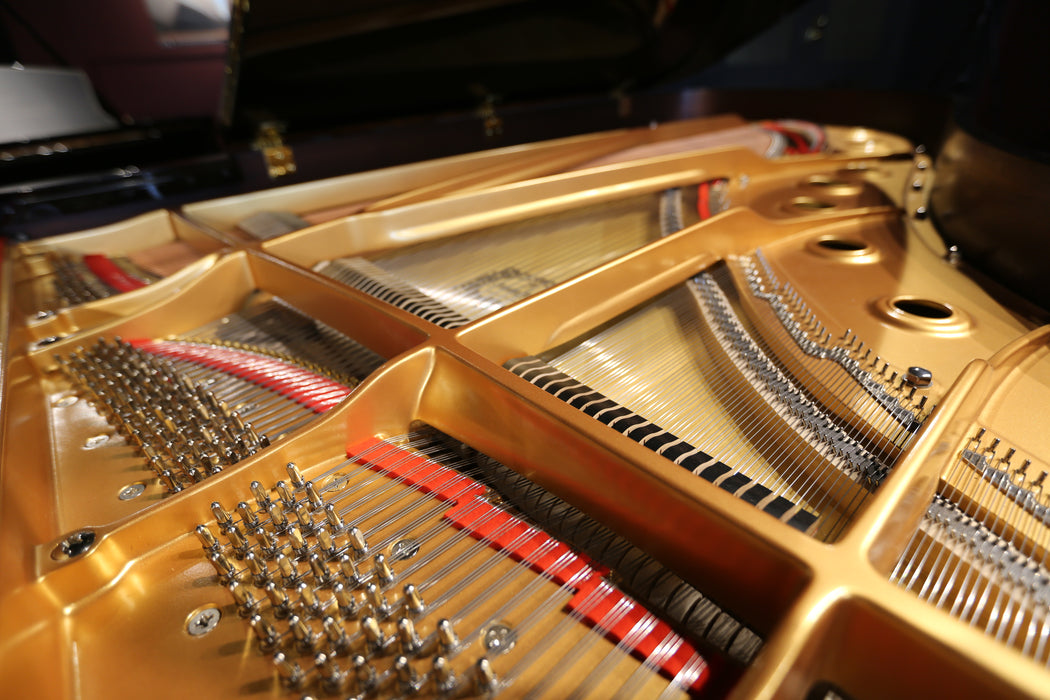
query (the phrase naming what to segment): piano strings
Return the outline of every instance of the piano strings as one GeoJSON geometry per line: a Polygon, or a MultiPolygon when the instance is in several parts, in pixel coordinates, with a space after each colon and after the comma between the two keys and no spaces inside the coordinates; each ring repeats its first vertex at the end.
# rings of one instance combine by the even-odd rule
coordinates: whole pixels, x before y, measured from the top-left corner
{"type": "Polygon", "coordinates": [[[243,310],[192,331],[178,339],[99,340],[89,348],[80,348],[58,361],[79,394],[89,399],[128,444],[133,446],[171,494],[222,471],[309,423],[315,415],[329,410],[347,396],[359,380],[378,367],[384,359],[330,327],[306,317],[277,298],[251,300],[243,310]]]}
{"type": "Polygon", "coordinates": [[[454,328],[565,281],[569,278],[656,240],[660,235],[659,194],[653,193],[494,227],[440,241],[423,243],[369,258],[343,258],[317,265],[315,270],[414,313],[438,325],[454,328]]]}
{"type": "Polygon", "coordinates": [[[518,697],[674,697],[703,688],[711,675],[705,655],[719,654],[706,644],[703,653],[650,611],[611,584],[602,565],[545,533],[542,526],[500,503],[502,495],[521,497],[547,510],[548,519],[574,530],[591,532],[585,539],[604,543],[605,556],[626,565],[617,576],[677,602],[662,609],[679,613],[672,626],[709,632],[710,640],[739,661],[751,660],[761,641],[698,592],[643,555],[630,567],[636,549],[511,471],[431,430],[385,440],[368,439],[348,449],[349,458],[308,481],[293,464],[271,491],[251,483],[252,499],[240,502],[232,512],[213,502],[219,535],[206,523],[195,530],[206,553],[246,619],[261,652],[271,655],[283,683],[290,688],[328,694],[385,692],[453,697],[494,694],[509,689],[518,697]],[[485,485],[499,482],[517,484],[508,495],[485,485]]]}
{"type": "Polygon", "coordinates": [[[981,429],[966,444],[943,479],[941,487],[892,572],[889,579],[921,599],[1014,648],[1044,666],[1050,666],[1050,563],[1046,557],[1050,540],[1050,513],[1044,488],[1047,471],[1029,470],[1033,462],[981,429]]]}
{"type": "MultiPolygon", "coordinates": [[[[890,390],[844,350],[836,352],[820,323],[808,323],[805,331],[789,317],[779,332],[790,337],[789,328],[799,331],[790,341],[816,355],[818,367],[802,382],[740,312],[739,295],[728,266],[721,264],[586,338],[537,356],[508,361],[506,368],[662,455],[788,523],[825,540],[834,540],[892,466],[925,414],[912,413],[907,393],[889,380],[890,390]],[[843,417],[826,408],[829,396],[859,412],[843,417]],[[810,326],[821,340],[819,345],[808,336],[810,326]]],[[[761,292],[779,306],[779,294],[761,292]]]]}

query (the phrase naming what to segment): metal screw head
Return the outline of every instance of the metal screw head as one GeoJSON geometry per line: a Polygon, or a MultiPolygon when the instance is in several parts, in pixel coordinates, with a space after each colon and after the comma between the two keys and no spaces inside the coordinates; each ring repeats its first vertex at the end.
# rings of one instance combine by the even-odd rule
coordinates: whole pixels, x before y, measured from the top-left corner
{"type": "Polygon", "coordinates": [[[100,434],[89,437],[85,440],[84,449],[93,449],[104,445],[109,439],[109,434],[100,434]]]}
{"type": "Polygon", "coordinates": [[[503,624],[495,623],[483,630],[482,635],[483,645],[488,652],[495,654],[501,654],[510,650],[516,644],[516,633],[509,627],[503,624]]]}
{"type": "Polygon", "coordinates": [[[406,538],[396,542],[391,546],[389,560],[394,562],[412,558],[420,551],[420,544],[413,538],[406,538]]]}
{"type": "Polygon", "coordinates": [[[186,630],[192,636],[204,636],[216,628],[223,614],[217,607],[209,606],[192,613],[187,620],[186,630]]]}
{"type": "Polygon", "coordinates": [[[121,501],[131,500],[141,495],[145,490],[145,485],[140,483],[134,483],[126,486],[119,492],[118,497],[121,501]]]}
{"type": "Polygon", "coordinates": [[[62,540],[58,544],[51,552],[51,559],[58,561],[67,561],[78,557],[84,554],[92,548],[96,540],[96,534],[91,530],[84,529],[70,533],[62,540]]]}

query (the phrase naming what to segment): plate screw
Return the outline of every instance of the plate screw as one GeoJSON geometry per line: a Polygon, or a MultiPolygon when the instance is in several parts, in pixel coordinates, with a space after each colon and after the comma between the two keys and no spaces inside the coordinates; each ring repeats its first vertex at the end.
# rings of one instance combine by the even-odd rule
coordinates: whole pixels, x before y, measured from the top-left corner
{"type": "Polygon", "coordinates": [[[202,636],[212,631],[217,625],[221,618],[221,611],[215,607],[208,607],[190,615],[187,624],[187,632],[192,636],[202,636]]]}
{"type": "Polygon", "coordinates": [[[145,491],[145,484],[135,483],[126,486],[119,492],[118,497],[122,501],[135,499],[145,491]]]}

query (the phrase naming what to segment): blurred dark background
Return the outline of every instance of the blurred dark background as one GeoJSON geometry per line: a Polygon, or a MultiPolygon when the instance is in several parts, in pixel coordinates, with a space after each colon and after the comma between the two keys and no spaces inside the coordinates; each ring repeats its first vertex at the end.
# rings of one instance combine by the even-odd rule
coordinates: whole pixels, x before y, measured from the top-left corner
{"type": "Polygon", "coordinates": [[[1020,279],[1029,296],[1050,307],[1050,295],[1031,279],[1032,258],[1042,259],[1049,230],[1042,220],[1050,155],[1050,44],[1043,35],[1050,24],[1050,3],[1031,0],[868,0],[737,0],[733,2],[654,0],[581,0],[571,3],[536,0],[298,0],[255,0],[228,53],[228,0],[0,0],[0,64],[81,68],[117,126],[105,133],[0,144],[0,230],[5,236],[32,237],[86,228],[153,208],[460,152],[591,131],[729,111],[750,118],[797,118],[894,130],[941,156],[942,179],[954,188],[934,193],[935,214],[947,236],[980,267],[1006,280],[1020,279]],[[255,127],[265,121],[277,122],[296,152],[299,171],[280,181],[271,181],[251,145],[255,127]],[[987,241],[989,227],[1024,230],[1019,250],[1005,254],[987,241]]]}

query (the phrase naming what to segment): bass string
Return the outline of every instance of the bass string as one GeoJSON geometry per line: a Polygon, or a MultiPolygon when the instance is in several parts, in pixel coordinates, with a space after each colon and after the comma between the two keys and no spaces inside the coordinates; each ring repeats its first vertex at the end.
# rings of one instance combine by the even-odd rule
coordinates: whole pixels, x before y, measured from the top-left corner
{"type": "Polygon", "coordinates": [[[372,259],[374,263],[416,287],[425,294],[469,318],[474,319],[651,242],[659,237],[654,195],[646,195],[564,214],[458,236],[450,240],[422,244],[372,259]],[[503,271],[509,272],[505,280],[493,275],[503,271]]]}

